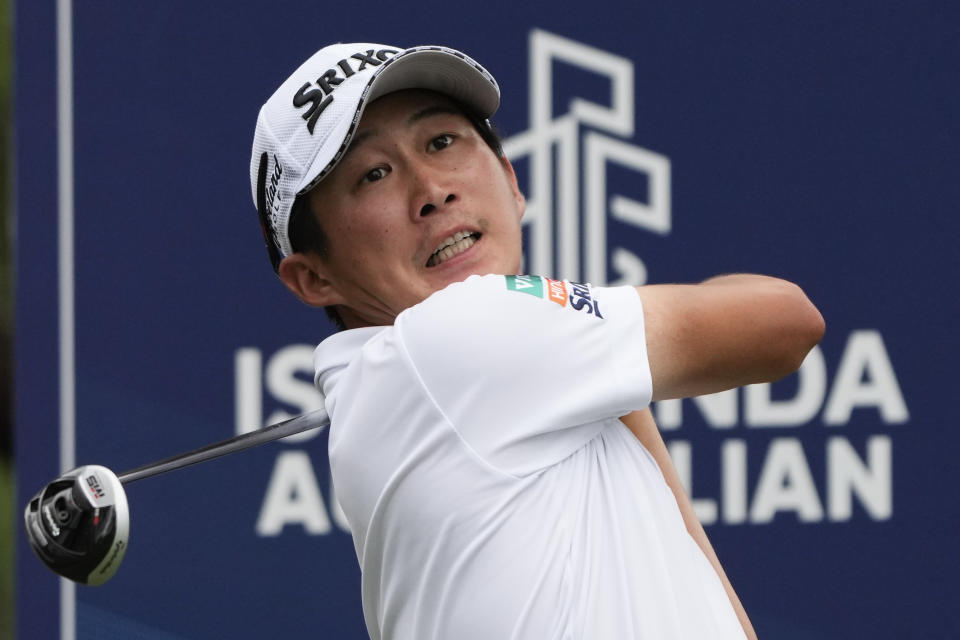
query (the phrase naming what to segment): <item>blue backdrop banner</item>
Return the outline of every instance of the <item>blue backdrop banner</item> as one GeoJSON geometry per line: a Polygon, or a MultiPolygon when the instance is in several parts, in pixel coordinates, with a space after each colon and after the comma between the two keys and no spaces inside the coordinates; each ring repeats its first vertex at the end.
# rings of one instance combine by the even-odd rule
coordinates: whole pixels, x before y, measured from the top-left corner
{"type": "MultiPolygon", "coordinates": [[[[654,412],[700,517],[761,637],[781,639],[955,637],[958,504],[952,471],[960,447],[950,369],[959,354],[956,333],[960,183],[959,6],[951,2],[570,3],[543,0],[463,6],[432,0],[411,4],[252,2],[75,3],[16,3],[17,433],[18,505],[67,467],[94,462],[119,471],[232,436],[317,407],[311,380],[311,349],[333,330],[323,313],[301,305],[272,274],[251,197],[248,168],[257,109],[288,74],[319,47],[337,41],[451,45],[477,59],[497,77],[504,95],[496,123],[528,201],[524,230],[526,271],[602,284],[697,281],[722,272],[749,271],[781,276],[800,283],[827,318],[827,334],[796,374],[781,382],[655,405],[654,412]]],[[[18,629],[20,638],[364,638],[356,556],[329,479],[325,431],[316,431],[128,486],[132,523],[129,551],[120,572],[102,588],[76,587],[45,570],[20,536],[17,555],[18,629]]]]}

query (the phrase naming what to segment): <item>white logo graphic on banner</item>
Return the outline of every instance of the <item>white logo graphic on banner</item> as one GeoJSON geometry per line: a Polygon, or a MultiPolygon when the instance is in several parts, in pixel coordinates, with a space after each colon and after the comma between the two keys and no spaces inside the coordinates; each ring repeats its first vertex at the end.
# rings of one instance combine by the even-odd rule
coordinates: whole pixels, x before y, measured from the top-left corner
{"type": "Polygon", "coordinates": [[[530,228],[525,272],[599,284],[645,284],[647,271],[641,259],[627,247],[613,247],[609,253],[613,269],[608,272],[608,209],[611,219],[659,234],[668,234],[671,227],[670,190],[670,166],[668,158],[625,141],[634,135],[634,65],[629,59],[536,29],[530,34],[529,67],[529,129],[504,141],[505,154],[513,161],[529,159],[529,184],[526,189],[527,205],[524,222],[530,228]],[[556,62],[571,65],[608,78],[610,87],[608,104],[600,104],[579,96],[570,100],[565,113],[553,114],[556,62]],[[608,195],[607,168],[611,163],[635,171],[647,185],[647,202],[641,202],[625,194],[608,195]]]}

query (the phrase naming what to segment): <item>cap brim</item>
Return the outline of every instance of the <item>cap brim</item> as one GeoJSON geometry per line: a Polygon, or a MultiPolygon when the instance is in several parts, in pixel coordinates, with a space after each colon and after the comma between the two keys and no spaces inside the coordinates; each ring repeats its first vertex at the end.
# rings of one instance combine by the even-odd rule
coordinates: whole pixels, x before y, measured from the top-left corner
{"type": "Polygon", "coordinates": [[[482,118],[488,118],[494,114],[499,106],[500,98],[499,88],[491,75],[478,64],[459,52],[443,47],[415,47],[399,53],[378,70],[359,99],[352,121],[343,121],[338,128],[344,130],[342,144],[331,154],[317,154],[297,190],[298,194],[309,190],[330,173],[349,146],[366,106],[374,100],[394,92],[409,89],[431,90],[448,96],[467,106],[482,118]]]}
{"type": "Polygon", "coordinates": [[[496,112],[500,98],[499,91],[492,79],[481,67],[449,50],[435,49],[415,49],[401,54],[374,77],[364,102],[368,103],[390,93],[406,89],[424,89],[436,91],[451,97],[471,107],[483,118],[488,118],[496,112]]]}

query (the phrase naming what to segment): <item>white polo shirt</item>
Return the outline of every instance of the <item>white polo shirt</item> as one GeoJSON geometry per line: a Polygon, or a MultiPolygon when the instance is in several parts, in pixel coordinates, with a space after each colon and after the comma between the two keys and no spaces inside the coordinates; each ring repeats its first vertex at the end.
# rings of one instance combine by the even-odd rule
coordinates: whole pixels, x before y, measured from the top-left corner
{"type": "Polygon", "coordinates": [[[346,330],[325,340],[315,351],[316,383],[324,393],[331,420],[329,451],[335,489],[351,528],[362,573],[362,601],[367,628],[373,640],[742,639],[744,635],[718,576],[685,528],[675,500],[653,458],[617,417],[648,406],[652,393],[640,298],[632,287],[599,288],[529,276],[475,276],[444,289],[399,315],[393,326],[346,330]]]}

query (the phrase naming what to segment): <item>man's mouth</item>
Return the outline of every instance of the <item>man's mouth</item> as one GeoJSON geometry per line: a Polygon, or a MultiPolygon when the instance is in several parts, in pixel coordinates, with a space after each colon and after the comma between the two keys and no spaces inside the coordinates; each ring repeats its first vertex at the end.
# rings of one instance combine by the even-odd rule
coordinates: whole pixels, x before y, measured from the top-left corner
{"type": "Polygon", "coordinates": [[[445,239],[433,253],[428,260],[426,266],[431,267],[437,266],[471,247],[481,236],[480,232],[470,231],[460,231],[445,239]]]}

